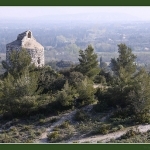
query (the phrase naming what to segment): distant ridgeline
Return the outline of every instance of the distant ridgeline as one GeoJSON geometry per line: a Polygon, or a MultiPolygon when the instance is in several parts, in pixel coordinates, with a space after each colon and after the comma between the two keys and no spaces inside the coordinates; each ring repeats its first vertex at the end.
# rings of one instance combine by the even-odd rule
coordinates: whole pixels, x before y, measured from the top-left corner
{"type": "Polygon", "coordinates": [[[34,65],[38,67],[44,66],[44,48],[41,44],[37,42],[35,38],[33,37],[32,32],[28,30],[29,31],[26,31],[18,35],[16,40],[12,42],[7,44],[6,47],[6,60],[8,64],[9,62],[10,57],[10,53],[12,50],[16,50],[18,51],[22,49],[23,48],[27,50],[30,55],[32,60],[31,59],[31,63],[32,63],[36,64],[34,65]]]}

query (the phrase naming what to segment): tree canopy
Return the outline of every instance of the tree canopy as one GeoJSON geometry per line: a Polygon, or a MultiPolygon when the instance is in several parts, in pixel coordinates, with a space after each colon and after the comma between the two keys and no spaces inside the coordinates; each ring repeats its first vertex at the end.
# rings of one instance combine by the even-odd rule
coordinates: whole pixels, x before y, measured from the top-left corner
{"type": "Polygon", "coordinates": [[[88,45],[88,46],[84,51],[82,50],[79,51],[79,65],[77,65],[76,70],[80,72],[84,75],[88,76],[90,78],[94,78],[96,74],[97,75],[98,74],[100,70],[98,65],[97,54],[94,53],[94,50],[92,46],[90,45],[88,45]]]}

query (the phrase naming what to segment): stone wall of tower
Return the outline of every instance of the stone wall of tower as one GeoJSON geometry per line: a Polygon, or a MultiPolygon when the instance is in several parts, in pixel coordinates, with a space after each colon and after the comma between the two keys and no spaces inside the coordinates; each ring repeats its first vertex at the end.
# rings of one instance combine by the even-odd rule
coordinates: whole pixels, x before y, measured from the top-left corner
{"type": "Polygon", "coordinates": [[[37,50],[31,49],[27,49],[27,50],[30,55],[32,60],[32,61],[30,62],[35,64],[35,66],[40,67],[44,66],[45,63],[43,62],[45,62],[44,57],[44,48],[42,49],[35,49],[37,50]]]}
{"type": "Polygon", "coordinates": [[[9,58],[11,57],[9,57],[12,50],[16,50],[18,51],[22,49],[23,48],[27,50],[27,51],[30,55],[32,60],[31,59],[31,63],[33,63],[36,65],[34,66],[40,67],[44,66],[44,48],[41,44],[37,42],[35,38],[33,36],[31,31],[30,30],[26,31],[18,35],[16,40],[12,42],[7,44],[6,47],[6,60],[9,65],[9,58]]]}
{"type": "MultiPolygon", "coordinates": [[[[44,57],[44,48],[42,49],[26,49],[27,51],[30,55],[32,60],[31,59],[31,63],[33,63],[36,65],[34,66],[40,67],[44,66],[45,62],[44,57]]],[[[6,59],[7,63],[9,63],[9,59],[10,53],[12,50],[17,50],[18,51],[22,49],[22,47],[14,46],[8,45],[10,46],[6,46],[6,59]]]]}
{"type": "Polygon", "coordinates": [[[18,51],[22,48],[20,46],[16,46],[12,45],[14,46],[10,45],[6,45],[6,62],[9,63],[9,57],[12,50],[16,50],[18,51]]]}

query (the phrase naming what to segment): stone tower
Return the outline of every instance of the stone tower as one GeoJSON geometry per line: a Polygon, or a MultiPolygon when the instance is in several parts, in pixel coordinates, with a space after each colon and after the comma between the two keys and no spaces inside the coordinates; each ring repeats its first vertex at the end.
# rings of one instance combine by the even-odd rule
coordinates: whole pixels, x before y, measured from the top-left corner
{"type": "Polygon", "coordinates": [[[32,32],[28,30],[29,31],[26,31],[18,35],[16,40],[12,42],[7,44],[6,47],[6,60],[9,64],[9,57],[10,53],[12,50],[16,50],[18,51],[22,49],[23,48],[27,50],[30,55],[32,60],[31,59],[31,63],[33,63],[38,67],[42,67],[44,64],[44,48],[41,44],[37,42],[35,38],[33,37],[32,32]]]}

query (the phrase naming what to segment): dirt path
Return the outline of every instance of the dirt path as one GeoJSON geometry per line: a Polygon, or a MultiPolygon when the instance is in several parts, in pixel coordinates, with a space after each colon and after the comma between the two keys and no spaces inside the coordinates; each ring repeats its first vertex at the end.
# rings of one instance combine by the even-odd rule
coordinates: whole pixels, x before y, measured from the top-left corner
{"type": "Polygon", "coordinates": [[[54,123],[48,128],[47,128],[45,132],[43,133],[42,134],[39,139],[35,140],[35,143],[47,143],[47,134],[51,132],[52,132],[53,129],[57,126],[61,124],[66,120],[71,120],[71,119],[76,112],[76,110],[72,111],[71,113],[67,113],[61,116],[61,119],[54,123]]]}
{"type": "Polygon", "coordinates": [[[124,134],[130,129],[132,128],[133,129],[137,129],[141,132],[148,132],[146,131],[150,130],[150,125],[141,125],[137,126],[129,127],[121,131],[116,131],[118,132],[111,133],[104,135],[98,135],[85,138],[70,140],[72,141],[68,141],[68,143],[73,143],[71,142],[77,141],[79,143],[89,142],[90,143],[97,143],[97,141],[102,141],[100,142],[104,143],[108,141],[113,138],[114,139],[118,138],[124,134]]]}
{"type": "MultiPolygon", "coordinates": [[[[110,141],[111,139],[115,139],[118,138],[124,134],[129,130],[131,129],[138,130],[141,132],[148,132],[146,131],[150,130],[150,124],[146,125],[142,125],[134,126],[126,128],[123,130],[118,131],[104,135],[97,135],[88,137],[84,137],[84,135],[81,135],[75,136],[64,142],[67,143],[72,143],[76,141],[76,142],[81,143],[87,142],[92,143],[97,143],[97,141],[99,141],[103,143],[110,141]]],[[[60,115],[60,119],[54,123],[49,127],[48,127],[44,133],[43,132],[39,139],[35,140],[35,143],[45,143],[49,142],[47,140],[47,134],[52,132],[55,127],[61,124],[66,120],[72,120],[73,115],[75,114],[77,110],[74,110],[74,111],[64,114],[61,116],[60,115]]],[[[101,121],[105,121],[106,118],[110,116],[110,114],[109,114],[105,116],[101,119],[101,121]]],[[[89,108],[89,106],[84,108],[82,108],[86,110],[91,109],[91,105],[89,108]]]]}

